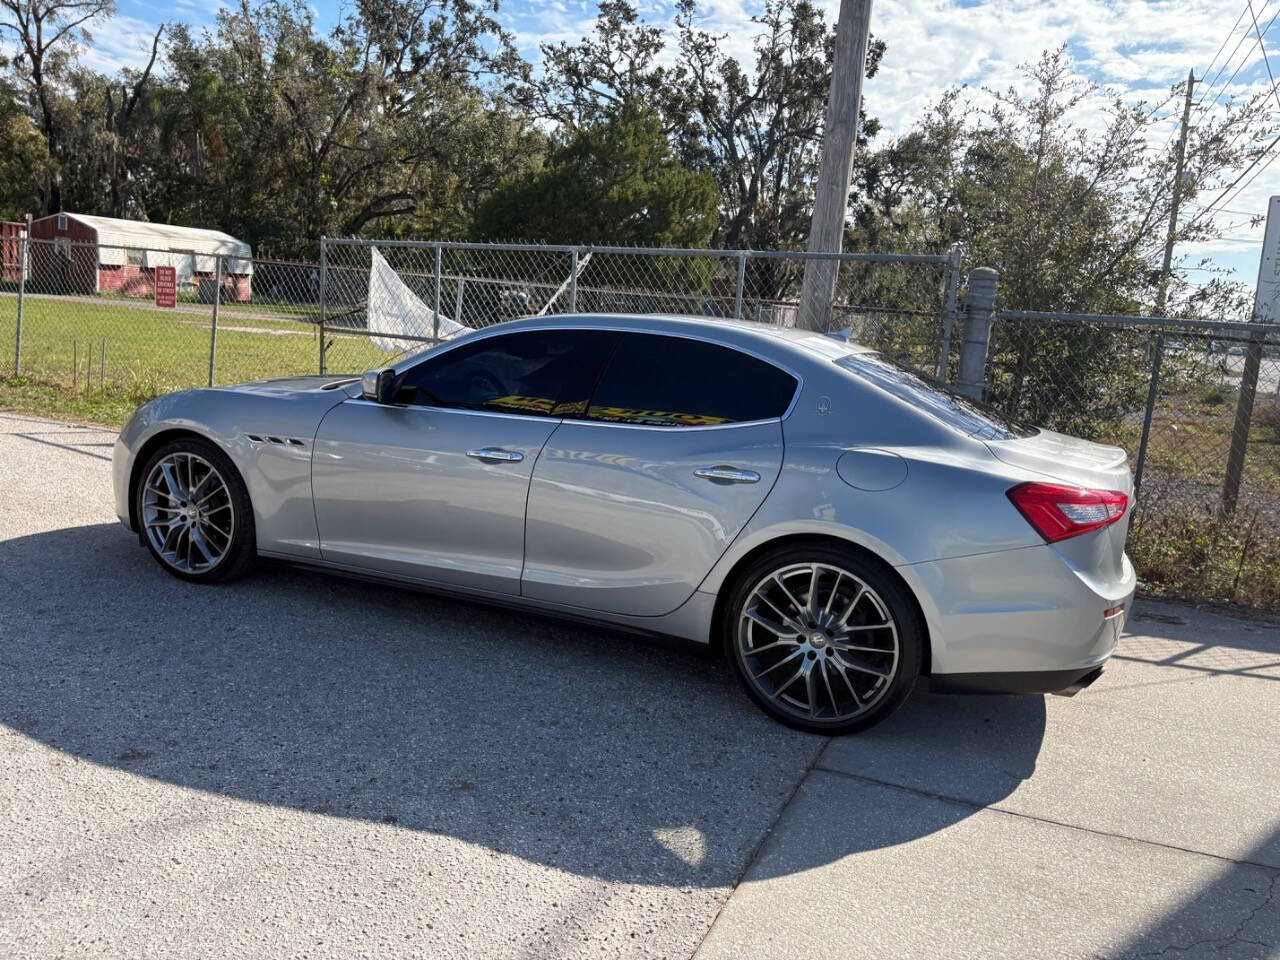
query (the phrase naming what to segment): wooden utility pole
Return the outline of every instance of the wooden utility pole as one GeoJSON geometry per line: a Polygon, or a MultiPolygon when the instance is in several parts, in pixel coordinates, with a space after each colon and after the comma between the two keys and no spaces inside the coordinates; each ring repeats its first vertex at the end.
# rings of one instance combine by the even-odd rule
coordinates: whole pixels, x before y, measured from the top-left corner
{"type": "MultiPolygon", "coordinates": [[[[840,253],[842,246],[849,187],[858,130],[862,84],[865,74],[872,0],[841,0],[819,173],[815,194],[808,249],[812,253],[840,253]]],[[[797,325],[808,329],[827,330],[836,288],[838,262],[834,259],[810,259],[806,263],[797,325]]]]}
{"type": "MultiPolygon", "coordinates": [[[[1188,72],[1180,134],[1175,159],[1175,169],[1170,212],[1167,228],[1161,272],[1157,290],[1154,314],[1158,317],[1164,317],[1183,188],[1184,167],[1194,84],[1194,69],[1188,72]]],[[[1134,499],[1137,500],[1143,476],[1154,407],[1157,400],[1164,348],[1164,334],[1158,333],[1155,340],[1150,383],[1135,471],[1134,499]]]]}
{"type": "Polygon", "coordinates": [[[1175,170],[1170,213],[1166,236],[1161,273],[1157,294],[1155,315],[1161,317],[1165,316],[1167,293],[1171,270],[1171,264],[1176,238],[1177,225],[1182,197],[1186,147],[1189,130],[1189,122],[1192,105],[1192,97],[1195,81],[1193,69],[1188,74],[1180,134],[1175,161],[1175,170]]]}

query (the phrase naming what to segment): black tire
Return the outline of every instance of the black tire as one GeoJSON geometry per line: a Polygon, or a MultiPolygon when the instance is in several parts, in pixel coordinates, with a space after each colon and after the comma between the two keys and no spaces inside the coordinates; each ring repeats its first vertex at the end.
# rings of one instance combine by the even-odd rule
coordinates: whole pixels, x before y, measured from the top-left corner
{"type": "Polygon", "coordinates": [[[745,692],[766,713],[792,728],[825,735],[842,735],[864,730],[887,718],[906,701],[921,670],[925,633],[918,612],[899,580],[879,562],[859,552],[821,543],[782,546],[759,557],[731,584],[721,623],[723,650],[745,692]],[[795,702],[799,691],[784,680],[775,681],[767,676],[789,677],[804,664],[807,713],[795,702]],[[833,604],[818,604],[817,612],[810,609],[809,592],[833,597],[833,604]],[[817,577],[818,587],[802,590],[806,577],[817,577]],[[794,647],[773,626],[796,635],[794,647]],[[785,570],[781,590],[770,575],[785,570]],[[839,614],[849,608],[844,627],[839,626],[839,614]],[[838,604],[834,614],[822,609],[838,604]],[[879,617],[886,619],[886,626],[876,626],[879,617]],[[771,622],[768,627],[760,622],[760,615],[771,622]],[[764,643],[777,643],[772,651],[764,643]],[[848,646],[859,644],[856,654],[848,646]]]}
{"type": "MultiPolygon", "coordinates": [[[[154,451],[140,471],[134,495],[135,515],[138,521],[140,539],[163,569],[177,578],[196,583],[216,583],[230,581],[250,573],[257,561],[254,514],[246,486],[231,460],[213,443],[197,437],[184,437],[168,443],[154,451]],[[196,569],[181,569],[181,559],[166,556],[157,545],[148,526],[148,483],[159,464],[172,458],[193,457],[211,467],[225,487],[225,498],[219,496],[215,502],[220,509],[219,517],[230,514],[229,540],[215,563],[196,569]]],[[[163,495],[159,500],[167,516],[174,499],[163,495]]],[[[196,555],[197,563],[202,562],[198,552],[188,544],[188,550],[196,555]]],[[[158,515],[153,505],[151,515],[158,515]]]]}

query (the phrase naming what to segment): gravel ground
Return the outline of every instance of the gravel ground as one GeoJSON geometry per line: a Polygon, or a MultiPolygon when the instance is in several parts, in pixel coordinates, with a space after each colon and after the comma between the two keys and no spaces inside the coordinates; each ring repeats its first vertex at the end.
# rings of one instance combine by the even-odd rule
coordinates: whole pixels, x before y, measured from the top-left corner
{"type": "Polygon", "coordinates": [[[697,655],[593,630],[272,565],[236,585],[197,588],[166,576],[111,514],[108,432],[0,413],[0,956],[507,957],[980,956],[1280,956],[1280,631],[1179,607],[1145,605],[1104,680],[1076,698],[939,698],[921,691],[895,719],[863,737],[834,741],[794,733],[761,717],[734,688],[724,668],[697,655]]]}

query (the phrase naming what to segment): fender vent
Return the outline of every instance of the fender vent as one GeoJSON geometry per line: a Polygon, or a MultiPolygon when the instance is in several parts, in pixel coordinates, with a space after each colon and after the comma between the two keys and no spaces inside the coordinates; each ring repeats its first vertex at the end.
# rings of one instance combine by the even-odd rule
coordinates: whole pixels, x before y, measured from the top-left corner
{"type": "Polygon", "coordinates": [[[251,442],[257,444],[268,443],[280,446],[290,446],[302,448],[306,446],[306,442],[302,439],[294,437],[284,438],[276,436],[266,436],[254,434],[245,434],[245,437],[251,442]]]}

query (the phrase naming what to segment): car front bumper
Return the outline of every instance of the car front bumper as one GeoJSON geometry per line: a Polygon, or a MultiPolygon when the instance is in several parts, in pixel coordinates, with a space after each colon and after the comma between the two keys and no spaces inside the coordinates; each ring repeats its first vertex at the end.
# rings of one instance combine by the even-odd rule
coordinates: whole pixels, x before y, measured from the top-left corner
{"type": "Polygon", "coordinates": [[[129,497],[130,476],[134,459],[133,452],[123,438],[123,434],[116,441],[113,448],[112,463],[112,473],[115,509],[120,522],[128,529],[135,530],[130,516],[129,497]]]}

